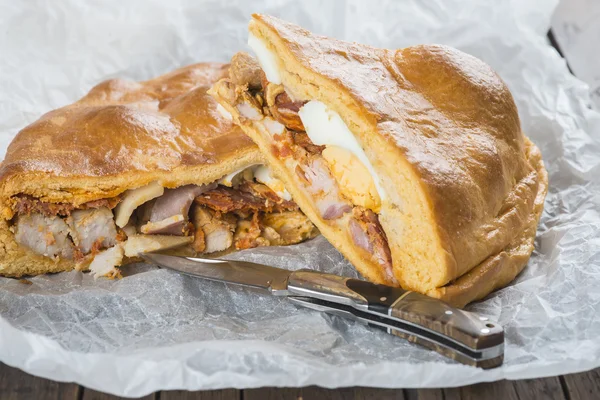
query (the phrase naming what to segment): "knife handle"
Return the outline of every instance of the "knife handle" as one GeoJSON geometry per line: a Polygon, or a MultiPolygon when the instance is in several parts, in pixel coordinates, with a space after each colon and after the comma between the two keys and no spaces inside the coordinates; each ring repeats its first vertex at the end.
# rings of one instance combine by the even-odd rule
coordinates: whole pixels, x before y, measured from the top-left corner
{"type": "Polygon", "coordinates": [[[288,280],[288,290],[293,293],[336,303],[349,305],[357,309],[405,324],[412,326],[412,331],[421,332],[426,336],[432,332],[438,336],[430,340],[445,339],[451,347],[454,343],[475,352],[502,345],[504,341],[504,334],[501,326],[488,320],[487,317],[455,308],[444,302],[421,294],[393,287],[313,271],[301,270],[291,274],[288,280]]]}
{"type": "Polygon", "coordinates": [[[369,311],[388,316],[438,333],[474,350],[479,350],[496,346],[504,342],[503,328],[486,317],[456,308],[440,300],[418,293],[348,278],[345,285],[352,291],[358,293],[366,299],[369,311]]]}

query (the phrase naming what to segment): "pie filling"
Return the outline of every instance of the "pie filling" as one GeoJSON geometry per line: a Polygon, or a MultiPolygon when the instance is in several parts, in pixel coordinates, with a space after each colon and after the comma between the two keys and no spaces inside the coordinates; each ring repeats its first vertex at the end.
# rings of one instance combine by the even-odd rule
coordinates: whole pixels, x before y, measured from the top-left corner
{"type": "Polygon", "coordinates": [[[187,185],[172,189],[165,189],[156,182],[127,191],[115,198],[95,200],[78,206],[66,203],[47,203],[23,193],[12,197],[14,215],[11,226],[16,242],[38,254],[55,259],[73,259],[81,270],[88,267],[95,276],[119,277],[119,268],[125,257],[135,257],[142,252],[180,248],[198,253],[213,253],[236,249],[240,250],[261,246],[294,244],[315,236],[317,229],[298,208],[280,181],[272,177],[267,167],[257,165],[228,175],[216,182],[206,185],[187,185]]]}
{"type": "Polygon", "coordinates": [[[272,154],[284,164],[287,170],[296,175],[298,185],[313,202],[314,207],[326,223],[337,226],[348,235],[365,256],[381,266],[388,281],[397,283],[392,271],[392,259],[386,235],[379,221],[382,201],[387,199],[378,176],[359,143],[338,114],[319,101],[296,99],[287,91],[282,83],[280,74],[276,67],[274,56],[260,40],[250,34],[249,43],[257,55],[259,64],[251,56],[240,52],[232,59],[230,80],[221,80],[213,90],[219,97],[236,109],[242,121],[250,120],[262,133],[262,137],[270,144],[272,154]]]}

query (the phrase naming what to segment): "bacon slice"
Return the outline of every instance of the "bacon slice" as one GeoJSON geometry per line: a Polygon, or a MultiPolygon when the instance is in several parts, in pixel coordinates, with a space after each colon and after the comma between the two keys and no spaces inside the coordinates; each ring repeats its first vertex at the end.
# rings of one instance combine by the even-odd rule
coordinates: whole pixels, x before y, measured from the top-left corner
{"type": "Polygon", "coordinates": [[[109,209],[113,209],[120,202],[120,198],[116,197],[105,199],[94,200],[83,204],[76,208],[73,204],[63,203],[49,203],[25,194],[19,194],[13,197],[16,201],[15,208],[17,215],[28,215],[34,213],[39,213],[49,217],[58,215],[63,216],[69,216],[74,209],[96,209],[106,207],[109,209]]]}
{"type": "Polygon", "coordinates": [[[297,208],[296,204],[292,201],[288,201],[281,198],[271,189],[267,186],[261,183],[248,181],[238,186],[238,190],[239,190],[245,193],[250,193],[255,197],[263,199],[269,202],[277,205],[282,208],[289,209],[295,209],[297,208]]]}
{"type": "Polygon", "coordinates": [[[236,189],[220,186],[202,194],[195,199],[196,203],[222,213],[237,211],[245,213],[250,212],[268,212],[288,210],[294,210],[298,208],[294,202],[281,199],[279,196],[265,185],[253,182],[245,182],[236,189]]]}
{"type": "MultiPolygon", "coordinates": [[[[285,91],[280,88],[274,93],[278,93],[274,97],[274,104],[270,105],[269,110],[273,117],[287,128],[296,131],[304,131],[305,129],[298,113],[300,109],[307,101],[293,101],[285,91]]],[[[269,99],[270,95],[267,91],[266,95],[267,99],[267,103],[270,103],[269,99]]]]}
{"type": "Polygon", "coordinates": [[[273,138],[274,140],[271,146],[271,151],[275,157],[282,159],[295,155],[294,149],[295,147],[293,136],[291,132],[290,132],[285,129],[283,133],[274,135],[273,138]]]}
{"type": "Polygon", "coordinates": [[[293,139],[295,144],[304,148],[308,152],[312,154],[316,154],[320,155],[326,147],[323,145],[316,145],[312,142],[307,134],[303,132],[293,132],[293,139]]]}

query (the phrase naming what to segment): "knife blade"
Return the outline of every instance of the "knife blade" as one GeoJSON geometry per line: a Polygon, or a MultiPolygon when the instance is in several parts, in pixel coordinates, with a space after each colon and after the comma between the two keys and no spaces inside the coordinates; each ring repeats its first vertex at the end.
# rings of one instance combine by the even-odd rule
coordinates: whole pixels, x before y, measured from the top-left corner
{"type": "Polygon", "coordinates": [[[276,296],[286,296],[297,305],[332,314],[354,319],[426,347],[461,363],[487,369],[499,366],[503,363],[504,343],[503,327],[484,316],[452,307],[446,303],[415,292],[397,288],[310,270],[291,271],[261,264],[243,261],[172,256],[158,253],[144,253],[139,256],[146,261],[193,277],[229,283],[265,290],[276,296]]]}
{"type": "Polygon", "coordinates": [[[291,271],[274,267],[249,262],[202,258],[182,257],[174,256],[158,253],[141,253],[139,256],[147,262],[171,269],[189,276],[239,285],[266,290],[275,295],[287,295],[287,280],[291,271]]]}

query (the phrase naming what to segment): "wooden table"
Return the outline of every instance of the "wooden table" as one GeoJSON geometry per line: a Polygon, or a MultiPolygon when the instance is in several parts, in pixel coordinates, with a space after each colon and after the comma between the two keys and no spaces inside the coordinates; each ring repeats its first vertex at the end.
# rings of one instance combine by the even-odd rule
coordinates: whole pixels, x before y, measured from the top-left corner
{"type": "MultiPolygon", "coordinates": [[[[537,399],[559,400],[600,399],[600,368],[589,372],[534,380],[510,381],[505,380],[491,383],[484,383],[449,389],[388,389],[358,388],[326,389],[317,387],[295,388],[266,388],[242,390],[231,389],[193,392],[179,391],[162,391],[141,398],[147,400],[299,400],[332,400],[336,399],[375,400],[428,400],[491,399],[514,400],[537,399]]],[[[0,400],[20,400],[24,399],[47,400],[113,400],[121,398],[104,394],[71,383],[59,383],[33,376],[0,363],[0,400]]]]}

